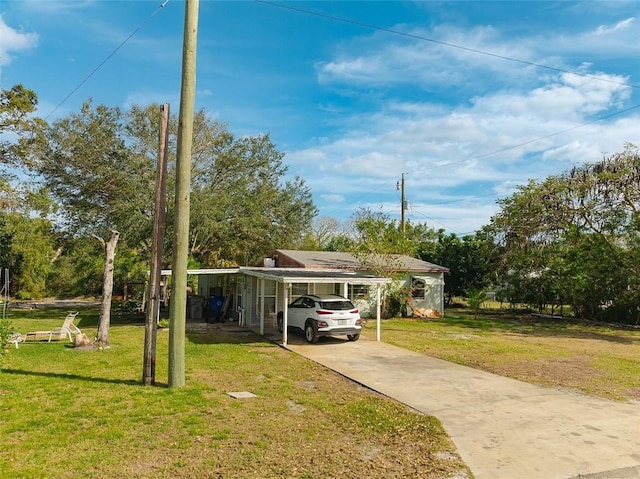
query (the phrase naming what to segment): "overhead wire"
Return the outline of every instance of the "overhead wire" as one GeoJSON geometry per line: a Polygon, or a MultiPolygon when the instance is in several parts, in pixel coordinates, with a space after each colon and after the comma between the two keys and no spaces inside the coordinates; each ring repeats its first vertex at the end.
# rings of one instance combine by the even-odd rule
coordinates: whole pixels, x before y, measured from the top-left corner
{"type": "Polygon", "coordinates": [[[170,0],[164,0],[156,9],[153,13],[146,18],[139,26],[116,47],[111,53],[88,74],[84,78],[65,98],[56,105],[54,109],[47,114],[44,118],[46,120],[54,113],[76,92],[110,59],[137,33],[156,15],[161,11],[170,0]]]}
{"type": "Polygon", "coordinates": [[[498,54],[434,39],[393,29],[365,23],[338,16],[321,13],[289,5],[284,5],[279,3],[266,0],[254,0],[255,2],[318,17],[379,31],[440,45],[482,55],[553,71],[561,73],[565,73],[604,82],[640,89],[640,85],[623,82],[551,66],[498,54]]]}
{"type": "MultiPolygon", "coordinates": [[[[350,19],[309,10],[266,0],[254,0],[255,2],[300,13],[383,32],[427,42],[491,57],[566,74],[570,74],[602,82],[610,83],[640,90],[640,85],[610,79],[524,60],[438,40],[419,35],[370,24],[350,19]]],[[[569,128],[503,148],[478,155],[470,158],[448,162],[425,169],[428,171],[457,164],[468,162],[494,155],[540,141],[564,134],[568,132],[636,110],[640,105],[635,105],[631,107],[569,128]]],[[[359,196],[358,201],[372,193],[372,191],[359,196]]],[[[450,203],[468,200],[467,199],[457,200],[450,203]]],[[[478,196],[498,196],[499,194],[478,196]]],[[[436,222],[433,218],[422,215],[436,222]]]]}

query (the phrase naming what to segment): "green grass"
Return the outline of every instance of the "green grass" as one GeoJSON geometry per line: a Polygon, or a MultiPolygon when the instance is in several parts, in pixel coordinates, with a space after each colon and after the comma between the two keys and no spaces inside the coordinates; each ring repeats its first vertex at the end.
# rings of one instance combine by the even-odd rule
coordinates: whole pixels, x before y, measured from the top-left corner
{"type": "MultiPolygon", "coordinates": [[[[401,347],[450,361],[541,385],[569,388],[589,394],[616,400],[640,399],[640,329],[615,327],[568,319],[554,319],[503,310],[481,310],[475,319],[471,310],[454,309],[446,311],[446,317],[441,319],[395,319],[383,321],[382,340],[401,347]]],[[[365,335],[374,336],[375,322],[369,321],[365,328],[365,335]]]]}
{"type": "MultiPolygon", "coordinates": [[[[168,390],[168,331],[158,331],[156,387],[141,386],[144,328],[134,315],[115,316],[110,334],[111,349],[85,351],[72,348],[64,342],[22,343],[19,349],[10,349],[0,374],[0,478],[234,478],[417,477],[434,478],[471,475],[455,453],[455,448],[436,419],[409,411],[406,407],[359,386],[329,370],[247,332],[186,333],[186,387],[168,390]],[[251,399],[233,399],[226,392],[250,391],[258,396],[251,399]]],[[[11,311],[12,326],[21,333],[61,326],[67,310],[23,311],[11,311]]],[[[98,313],[93,308],[80,311],[76,324],[91,337],[96,334],[98,313]]]]}

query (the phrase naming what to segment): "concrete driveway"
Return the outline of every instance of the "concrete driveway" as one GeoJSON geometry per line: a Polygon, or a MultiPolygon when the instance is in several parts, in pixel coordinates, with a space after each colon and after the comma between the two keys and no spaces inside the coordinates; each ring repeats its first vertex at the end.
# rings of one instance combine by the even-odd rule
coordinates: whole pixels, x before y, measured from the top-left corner
{"type": "Polygon", "coordinates": [[[618,403],[557,389],[540,387],[423,355],[387,344],[363,338],[353,343],[342,339],[324,338],[316,345],[306,344],[301,336],[291,334],[287,348],[370,388],[424,413],[438,418],[456,445],[461,456],[477,479],[640,479],[640,402],[618,403]]]}

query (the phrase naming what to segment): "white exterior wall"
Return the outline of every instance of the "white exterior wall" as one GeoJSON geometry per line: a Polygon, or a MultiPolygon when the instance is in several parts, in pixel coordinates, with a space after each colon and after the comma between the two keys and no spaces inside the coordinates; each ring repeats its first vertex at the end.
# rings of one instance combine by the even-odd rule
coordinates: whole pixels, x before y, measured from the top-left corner
{"type": "Polygon", "coordinates": [[[414,308],[427,309],[431,309],[438,312],[442,316],[444,316],[444,277],[443,273],[415,273],[404,278],[404,284],[410,287],[412,278],[418,278],[424,281],[426,290],[424,299],[420,299],[414,298],[413,301],[414,308]]]}

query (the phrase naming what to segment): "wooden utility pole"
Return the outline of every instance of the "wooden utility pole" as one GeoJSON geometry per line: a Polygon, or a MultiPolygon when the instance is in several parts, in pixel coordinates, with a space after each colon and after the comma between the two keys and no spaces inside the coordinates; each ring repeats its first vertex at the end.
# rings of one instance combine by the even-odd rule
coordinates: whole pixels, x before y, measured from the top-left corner
{"type": "Polygon", "coordinates": [[[156,344],[157,324],[160,307],[160,287],[165,226],[166,200],[167,153],[168,143],[169,104],[160,105],[160,126],[157,168],[156,188],[152,253],[149,282],[148,302],[145,329],[143,372],[143,385],[155,385],[156,344]]]}
{"type": "Polygon", "coordinates": [[[177,148],[174,237],[172,265],[172,292],[170,306],[169,361],[169,388],[182,387],[185,383],[185,337],[187,281],[187,272],[190,202],[191,159],[195,97],[195,81],[198,14],[199,0],[186,0],[183,47],[182,77],[177,148]]]}
{"type": "Polygon", "coordinates": [[[405,231],[405,213],[406,207],[405,192],[405,182],[404,173],[402,173],[401,182],[401,230],[403,234],[405,231]]]}

